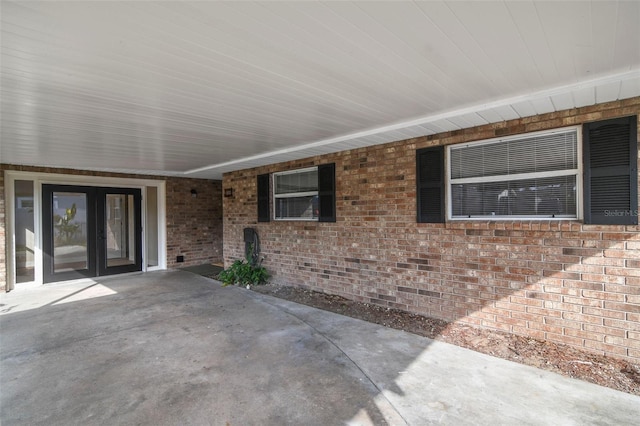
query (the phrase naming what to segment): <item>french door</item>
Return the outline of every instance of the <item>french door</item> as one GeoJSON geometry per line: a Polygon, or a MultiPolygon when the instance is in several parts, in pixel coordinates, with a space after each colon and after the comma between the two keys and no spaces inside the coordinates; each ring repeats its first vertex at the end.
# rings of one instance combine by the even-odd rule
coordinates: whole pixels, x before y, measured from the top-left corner
{"type": "Polygon", "coordinates": [[[78,278],[101,276],[142,270],[141,190],[137,189],[58,185],[43,185],[43,219],[44,283],[78,278]]]}

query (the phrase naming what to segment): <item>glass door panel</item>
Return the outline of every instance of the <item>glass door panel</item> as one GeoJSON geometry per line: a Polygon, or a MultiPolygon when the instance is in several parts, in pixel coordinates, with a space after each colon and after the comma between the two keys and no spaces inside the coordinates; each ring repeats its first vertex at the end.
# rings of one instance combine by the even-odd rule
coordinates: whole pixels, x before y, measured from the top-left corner
{"type": "Polygon", "coordinates": [[[59,185],[43,185],[42,198],[43,202],[42,207],[43,216],[44,282],[51,282],[86,277],[92,277],[96,275],[95,248],[95,190],[91,187],[59,185]]]}
{"type": "Polygon", "coordinates": [[[151,267],[159,265],[158,250],[159,252],[158,227],[158,192],[156,187],[147,186],[146,191],[146,230],[145,234],[146,238],[146,258],[147,266],[151,267]]]}
{"type": "Polygon", "coordinates": [[[134,196],[131,194],[106,194],[106,239],[107,267],[127,265],[135,264],[136,258],[135,231],[134,210],[134,196]]]}
{"type": "Polygon", "coordinates": [[[15,196],[14,203],[15,233],[15,271],[16,283],[31,282],[35,280],[35,235],[34,231],[35,227],[34,214],[34,183],[30,180],[16,180],[14,184],[14,192],[15,196]]]}
{"type": "Polygon", "coordinates": [[[53,192],[53,272],[56,273],[87,269],[89,264],[87,225],[87,194],[83,193],[63,192],[53,192]]]}
{"type": "Polygon", "coordinates": [[[43,213],[44,283],[84,277],[93,277],[142,270],[141,190],[137,189],[92,187],[57,185],[43,185],[43,213]]]}
{"type": "Polygon", "coordinates": [[[118,273],[138,271],[142,270],[141,240],[142,236],[141,227],[141,191],[137,189],[113,188],[99,188],[97,209],[98,217],[98,257],[99,275],[106,275],[118,273]]]}

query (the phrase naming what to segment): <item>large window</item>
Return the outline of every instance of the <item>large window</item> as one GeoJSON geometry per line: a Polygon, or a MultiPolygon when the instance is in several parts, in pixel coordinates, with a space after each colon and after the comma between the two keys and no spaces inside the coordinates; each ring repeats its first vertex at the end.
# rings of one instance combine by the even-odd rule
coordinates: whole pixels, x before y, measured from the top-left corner
{"type": "Polygon", "coordinates": [[[588,123],[581,126],[449,146],[439,145],[416,150],[417,222],[422,223],[442,223],[449,219],[552,219],[556,218],[581,219],[590,224],[615,224],[634,225],[638,223],[638,174],[637,115],[588,123]]]}
{"type": "Polygon", "coordinates": [[[274,193],[274,216],[276,220],[279,219],[317,220],[319,215],[318,167],[277,173],[273,174],[274,193]]]}
{"type": "Polygon", "coordinates": [[[576,218],[580,184],[578,128],[571,128],[548,132],[530,134],[523,136],[450,146],[448,150],[448,165],[447,172],[449,212],[451,218],[576,218]]]}

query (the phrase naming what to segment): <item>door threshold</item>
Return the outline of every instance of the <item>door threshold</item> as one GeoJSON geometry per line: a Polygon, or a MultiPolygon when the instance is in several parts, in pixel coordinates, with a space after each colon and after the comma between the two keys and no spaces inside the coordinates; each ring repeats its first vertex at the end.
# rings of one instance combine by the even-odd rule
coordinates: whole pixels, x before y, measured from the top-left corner
{"type": "Polygon", "coordinates": [[[44,288],[48,288],[67,285],[91,285],[103,282],[110,279],[118,279],[124,277],[137,275],[147,273],[143,271],[135,271],[118,274],[107,275],[96,277],[90,277],[44,283],[29,282],[25,283],[16,284],[14,288],[10,292],[32,291],[44,288]]]}

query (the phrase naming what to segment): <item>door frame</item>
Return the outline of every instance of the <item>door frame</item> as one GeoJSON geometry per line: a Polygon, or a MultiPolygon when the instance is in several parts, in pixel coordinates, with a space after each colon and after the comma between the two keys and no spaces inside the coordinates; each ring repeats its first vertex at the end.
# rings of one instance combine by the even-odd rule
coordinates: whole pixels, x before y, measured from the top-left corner
{"type": "Polygon", "coordinates": [[[43,282],[47,283],[89,277],[93,277],[97,275],[96,235],[96,227],[97,223],[95,211],[96,209],[96,195],[95,190],[91,187],[84,186],[52,185],[47,184],[42,186],[42,202],[40,210],[42,215],[42,234],[43,282]],[[56,192],[81,193],[86,194],[86,202],[87,244],[87,268],[79,270],[74,270],[55,273],[51,252],[54,248],[53,225],[49,218],[53,219],[53,194],[56,192]]]}
{"type": "Polygon", "coordinates": [[[166,243],[166,182],[162,176],[157,179],[148,179],[94,176],[12,170],[4,170],[5,192],[5,212],[7,220],[6,238],[7,253],[7,289],[15,288],[16,280],[15,247],[15,200],[14,189],[16,180],[32,181],[34,185],[34,235],[35,277],[33,282],[19,284],[20,288],[29,288],[35,286],[40,286],[44,283],[43,270],[42,208],[41,203],[43,184],[107,187],[135,188],[140,189],[143,197],[142,208],[142,257],[143,271],[166,270],[167,266],[166,259],[167,252],[166,243]],[[154,187],[157,192],[157,229],[146,231],[146,187],[154,187]],[[147,260],[146,233],[155,231],[157,235],[157,266],[147,266],[147,260]]]}
{"type": "Polygon", "coordinates": [[[142,263],[143,240],[142,229],[142,201],[141,190],[133,188],[116,188],[112,187],[104,188],[98,187],[96,190],[96,203],[97,209],[96,213],[97,235],[96,247],[97,247],[96,257],[97,261],[96,270],[98,276],[103,276],[131,272],[142,271],[143,266],[142,263]],[[134,212],[138,212],[134,218],[134,242],[136,249],[134,263],[118,266],[108,266],[108,256],[106,243],[101,243],[100,241],[106,241],[106,237],[100,235],[101,228],[106,228],[106,221],[107,217],[106,210],[107,206],[106,199],[107,194],[134,195],[134,212]]]}
{"type": "Polygon", "coordinates": [[[43,264],[44,270],[43,281],[47,283],[87,277],[88,278],[131,272],[142,271],[142,215],[141,190],[134,188],[125,188],[48,184],[42,184],[42,212],[43,264]],[[53,197],[54,193],[80,193],[86,196],[87,267],[82,269],[55,273],[54,268],[54,258],[52,254],[54,250],[53,207],[53,197]],[[108,266],[107,239],[105,235],[107,215],[106,210],[108,206],[106,200],[107,194],[126,195],[132,195],[134,199],[133,240],[135,251],[134,263],[117,266],[108,266]]]}

